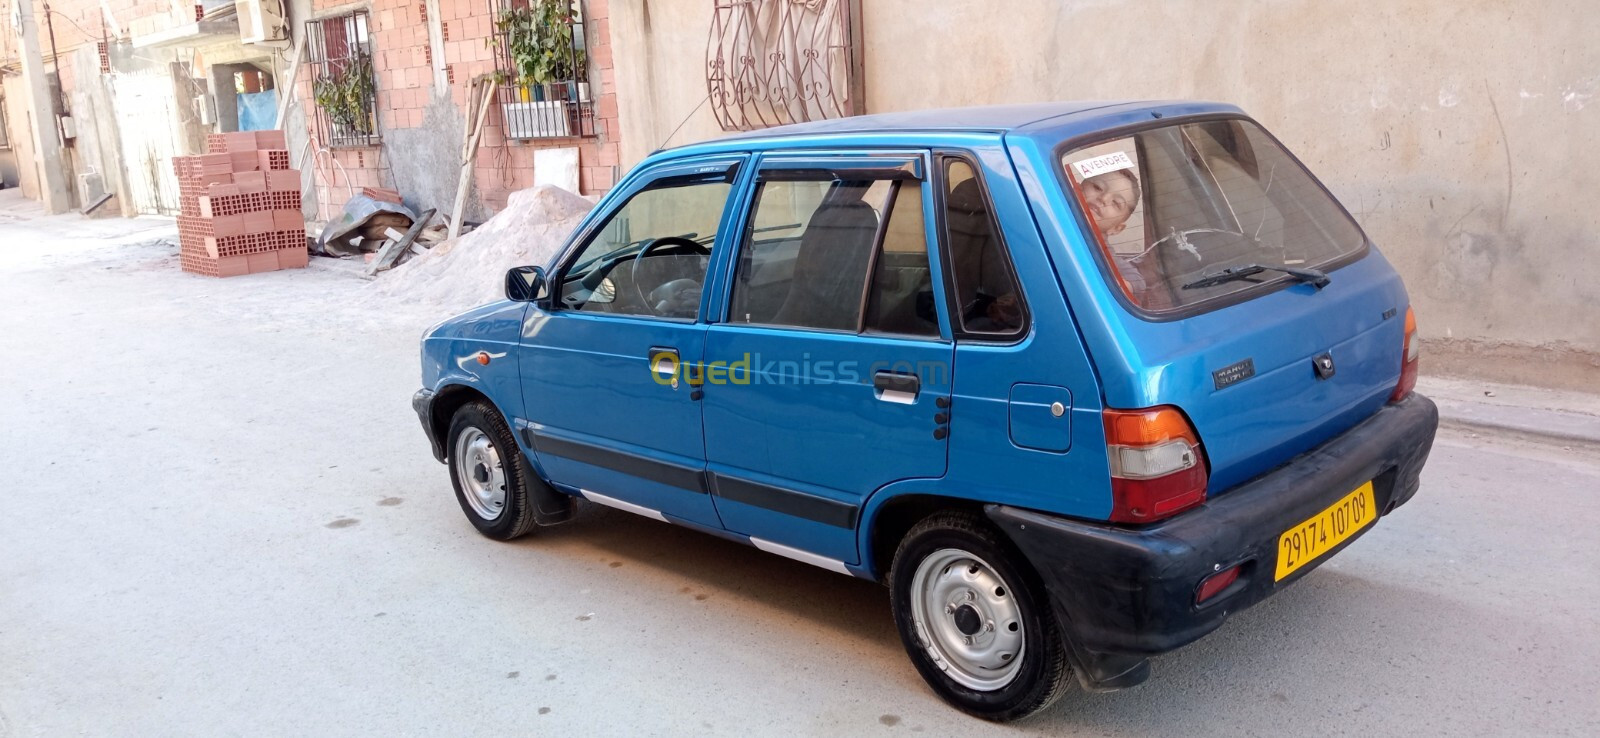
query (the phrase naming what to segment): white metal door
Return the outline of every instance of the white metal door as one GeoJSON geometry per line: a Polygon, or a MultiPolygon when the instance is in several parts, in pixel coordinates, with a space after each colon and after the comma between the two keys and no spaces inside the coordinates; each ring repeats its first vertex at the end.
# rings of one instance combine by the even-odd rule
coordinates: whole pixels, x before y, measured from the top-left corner
{"type": "Polygon", "coordinates": [[[153,69],[114,74],[112,84],[124,165],[128,174],[129,200],[137,211],[144,214],[177,215],[179,211],[178,186],[171,159],[185,153],[179,139],[182,129],[180,115],[187,115],[190,111],[178,109],[170,67],[158,67],[153,69]]]}

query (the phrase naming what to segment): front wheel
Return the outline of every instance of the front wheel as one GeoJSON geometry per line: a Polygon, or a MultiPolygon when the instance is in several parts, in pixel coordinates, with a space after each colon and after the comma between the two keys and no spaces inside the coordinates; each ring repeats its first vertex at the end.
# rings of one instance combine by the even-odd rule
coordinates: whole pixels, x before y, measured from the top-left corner
{"type": "Polygon", "coordinates": [[[482,401],[465,403],[452,417],[447,437],[447,461],[457,499],[468,518],[482,535],[499,540],[511,540],[527,534],[536,526],[529,485],[540,483],[524,461],[506,422],[492,406],[482,401]]]}
{"type": "Polygon", "coordinates": [[[937,694],[961,710],[986,720],[1005,721],[1026,717],[1052,704],[1071,686],[1064,645],[1041,584],[999,532],[976,514],[941,512],[921,522],[908,533],[896,553],[890,573],[891,603],[896,625],[913,664],[937,694]]]}

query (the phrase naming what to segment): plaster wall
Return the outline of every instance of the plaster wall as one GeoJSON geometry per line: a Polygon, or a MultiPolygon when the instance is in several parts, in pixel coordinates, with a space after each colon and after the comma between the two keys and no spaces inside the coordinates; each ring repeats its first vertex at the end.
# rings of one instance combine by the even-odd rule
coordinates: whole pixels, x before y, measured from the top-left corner
{"type": "Polygon", "coordinates": [[[17,184],[25,198],[36,200],[40,198],[38,163],[32,140],[33,112],[27,103],[28,97],[27,82],[19,75],[5,77],[2,82],[5,91],[3,103],[6,107],[6,120],[11,151],[17,166],[17,184]]]}
{"type": "MultiPolygon", "coordinates": [[[[1338,4],[1311,0],[1017,0],[1007,3],[862,0],[867,112],[1068,99],[1209,99],[1237,103],[1286,142],[1349,208],[1405,278],[1436,368],[1471,364],[1503,379],[1587,386],[1600,382],[1600,209],[1592,204],[1600,185],[1600,44],[1600,6],[1584,0],[1355,0],[1338,4]]],[[[702,101],[711,6],[699,0],[642,0],[613,6],[617,48],[624,165],[635,163],[689,116],[672,143],[680,144],[721,134],[702,101]]]]}

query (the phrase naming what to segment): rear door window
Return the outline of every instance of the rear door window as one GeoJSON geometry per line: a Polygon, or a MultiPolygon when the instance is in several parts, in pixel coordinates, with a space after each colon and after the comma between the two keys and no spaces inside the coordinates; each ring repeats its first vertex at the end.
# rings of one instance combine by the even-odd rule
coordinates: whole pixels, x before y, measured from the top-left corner
{"type": "Polygon", "coordinates": [[[913,179],[884,179],[848,170],[787,173],[759,182],[752,217],[738,261],[731,297],[730,322],[849,332],[881,333],[928,337],[940,335],[934,306],[921,181],[913,179]]]}
{"type": "Polygon", "coordinates": [[[1067,152],[1060,161],[1106,262],[1108,276],[1136,307],[1151,313],[1204,309],[1201,303],[1227,304],[1262,285],[1292,279],[1279,268],[1324,270],[1345,264],[1365,248],[1365,236],[1347,213],[1279,143],[1250,120],[1227,119],[1166,126],[1067,152]],[[1242,273],[1231,279],[1224,270],[1242,273]]]}

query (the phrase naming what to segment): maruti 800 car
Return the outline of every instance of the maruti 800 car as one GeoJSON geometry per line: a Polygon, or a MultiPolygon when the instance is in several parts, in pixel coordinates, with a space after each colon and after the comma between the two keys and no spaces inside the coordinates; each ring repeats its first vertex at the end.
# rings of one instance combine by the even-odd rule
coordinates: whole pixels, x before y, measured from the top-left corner
{"type": "Polygon", "coordinates": [[[1013,720],[1047,707],[1075,682],[1094,692],[1128,687],[1148,679],[1150,658],[1201,638],[1236,613],[1301,579],[1414,495],[1438,424],[1435,404],[1412,391],[1419,362],[1415,320],[1401,279],[1344,208],[1279,141],[1234,106],[1194,102],[1068,103],[874,115],[784,127],[654,153],[602,200],[553,261],[506,274],[507,298],[445,321],[424,336],[417,412],[467,517],[485,536],[505,541],[571,518],[578,498],[749,544],[761,550],[889,586],[893,616],[911,661],[933,690],[955,707],[988,720],[1013,720]]]}

